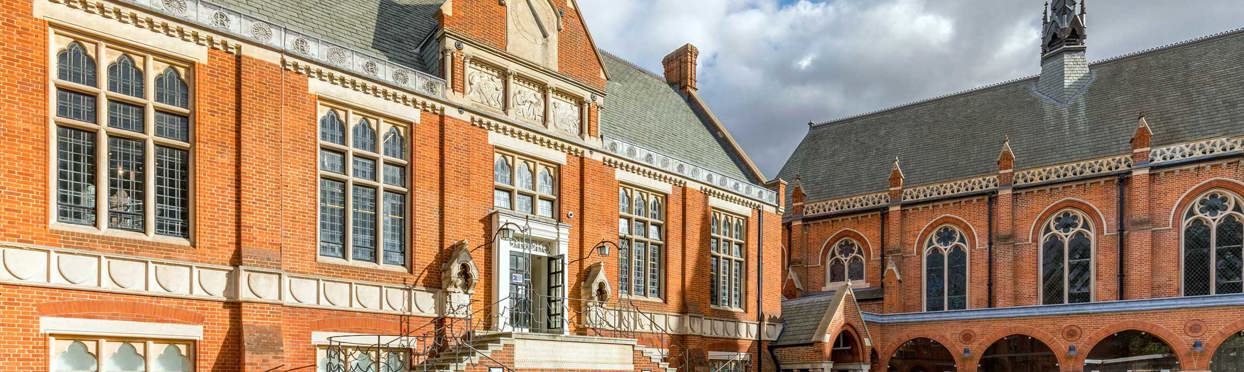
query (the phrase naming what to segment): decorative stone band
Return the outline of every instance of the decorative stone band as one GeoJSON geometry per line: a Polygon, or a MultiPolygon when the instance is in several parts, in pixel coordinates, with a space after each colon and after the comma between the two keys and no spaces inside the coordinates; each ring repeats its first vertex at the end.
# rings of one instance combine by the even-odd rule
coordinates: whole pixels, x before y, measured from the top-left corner
{"type": "Polygon", "coordinates": [[[1244,294],[1148,299],[1057,305],[1023,306],[1017,307],[914,313],[886,314],[864,313],[863,318],[865,322],[885,324],[929,322],[958,321],[989,319],[1035,317],[1147,311],[1237,306],[1244,306],[1244,294]]]}
{"type": "Polygon", "coordinates": [[[890,202],[890,198],[887,192],[881,192],[870,194],[860,195],[844,198],[834,199],[818,202],[808,204],[805,208],[805,216],[812,216],[829,214],[870,208],[884,206],[890,202]]]}
{"type": "Polygon", "coordinates": [[[777,205],[777,196],[775,192],[762,186],[753,184],[749,182],[735,179],[669,156],[635,145],[615,139],[602,137],[605,148],[611,154],[639,163],[722,189],[733,194],[769,205],[777,205]]]}
{"type": "MultiPolygon", "coordinates": [[[[1134,165],[1130,155],[1114,156],[1024,170],[1015,173],[1014,182],[1016,186],[1032,185],[1048,182],[1058,182],[1103,175],[1132,169],[1134,165]]],[[[1150,150],[1150,165],[1167,165],[1219,156],[1244,154],[1244,137],[1224,137],[1193,142],[1183,143],[1154,148],[1150,150]]],[[[913,187],[903,190],[903,202],[909,202],[967,194],[995,189],[999,186],[998,177],[991,175],[974,178],[913,187]]],[[[890,202],[886,192],[875,193],[807,203],[804,216],[814,216],[839,213],[882,206],[890,202]]]]}
{"type": "Polygon", "coordinates": [[[926,200],[951,195],[959,195],[995,189],[999,184],[998,176],[990,176],[980,177],[956,181],[915,187],[903,190],[903,202],[926,200]]]}
{"type": "Polygon", "coordinates": [[[1014,182],[1018,186],[1095,176],[1127,170],[1132,167],[1132,158],[1128,155],[1121,155],[1112,157],[1095,159],[1078,162],[1062,164],[1016,172],[1014,182]]]}
{"type": "Polygon", "coordinates": [[[1179,144],[1150,149],[1150,162],[1156,164],[1178,162],[1198,159],[1206,157],[1236,153],[1244,153],[1244,137],[1220,138],[1188,143],[1179,144]]]}
{"type": "Polygon", "coordinates": [[[761,323],[728,319],[710,318],[697,315],[664,313],[641,313],[628,309],[616,309],[592,305],[588,307],[584,318],[586,327],[614,331],[630,331],[644,333],[660,333],[678,335],[691,335],[704,337],[754,340],[763,335],[765,341],[774,341],[781,334],[782,324],[767,322],[761,323]]]}
{"type": "MultiPolygon", "coordinates": [[[[446,83],[443,79],[363,52],[344,47],[308,34],[298,32],[242,13],[200,0],[117,0],[135,5],[152,12],[181,20],[237,38],[276,49],[366,77],[378,80],[425,95],[440,98],[445,96],[446,83]]],[[[51,2],[86,7],[98,2],[90,0],[50,0],[51,2]]]]}
{"type": "Polygon", "coordinates": [[[141,258],[11,243],[0,243],[0,283],[156,296],[223,301],[247,301],[281,303],[288,306],[309,307],[342,310],[404,314],[433,317],[466,301],[466,297],[450,295],[438,289],[412,288],[338,279],[313,277],[245,267],[233,267],[141,258]]]}

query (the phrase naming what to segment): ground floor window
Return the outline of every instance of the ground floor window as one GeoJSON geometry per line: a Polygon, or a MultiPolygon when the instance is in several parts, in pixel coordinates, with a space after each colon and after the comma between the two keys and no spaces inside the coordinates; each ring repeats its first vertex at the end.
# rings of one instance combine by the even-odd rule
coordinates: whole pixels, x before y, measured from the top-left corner
{"type": "Polygon", "coordinates": [[[317,372],[409,372],[410,349],[394,348],[360,347],[335,346],[333,347],[323,347],[317,350],[317,372]]]}
{"type": "Polygon", "coordinates": [[[53,338],[51,342],[51,372],[105,371],[130,372],[185,372],[194,371],[194,352],[193,345],[187,342],[113,338],[104,338],[67,336],[53,338]]]}
{"type": "Polygon", "coordinates": [[[1085,360],[1084,371],[1089,372],[1163,371],[1180,371],[1178,359],[1170,346],[1160,339],[1150,334],[1140,331],[1131,330],[1117,333],[1100,342],[1094,347],[1085,360]]]}
{"type": "Polygon", "coordinates": [[[749,361],[745,360],[733,359],[735,360],[710,360],[710,372],[745,372],[750,370],[749,361]]]}

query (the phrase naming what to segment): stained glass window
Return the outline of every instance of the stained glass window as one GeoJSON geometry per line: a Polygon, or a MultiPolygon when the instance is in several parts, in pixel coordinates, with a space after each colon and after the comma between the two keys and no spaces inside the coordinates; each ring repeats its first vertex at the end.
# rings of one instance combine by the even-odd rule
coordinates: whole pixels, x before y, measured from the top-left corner
{"type": "Polygon", "coordinates": [[[949,225],[944,225],[937,228],[926,242],[924,267],[925,281],[925,311],[961,310],[967,308],[967,288],[968,242],[961,230],[949,225]]]}
{"type": "Polygon", "coordinates": [[[1046,222],[1042,230],[1041,261],[1041,271],[1042,279],[1040,289],[1043,304],[1081,303],[1091,301],[1092,287],[1092,273],[1093,227],[1085,214],[1077,210],[1069,210],[1058,211],[1046,222]]]}
{"type": "Polygon", "coordinates": [[[832,248],[827,257],[828,262],[830,283],[836,283],[850,281],[863,281],[865,278],[863,252],[859,244],[856,240],[848,238],[844,238],[837,241],[832,248]]]}
{"type": "Polygon", "coordinates": [[[1213,190],[1198,197],[1183,215],[1183,293],[1187,296],[1240,293],[1244,290],[1242,286],[1242,270],[1244,254],[1244,200],[1237,194],[1224,190],[1213,190]]]}

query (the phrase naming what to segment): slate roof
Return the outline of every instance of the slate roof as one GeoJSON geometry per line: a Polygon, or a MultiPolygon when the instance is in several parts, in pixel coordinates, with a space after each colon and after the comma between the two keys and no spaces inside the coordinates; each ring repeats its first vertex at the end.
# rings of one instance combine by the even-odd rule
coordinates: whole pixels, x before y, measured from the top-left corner
{"type": "Polygon", "coordinates": [[[790,181],[800,177],[809,202],[884,191],[893,160],[899,156],[908,186],[955,180],[996,173],[996,162],[1004,137],[1009,135],[1017,170],[1130,153],[1129,141],[1136,128],[1138,116],[1144,112],[1153,132],[1153,147],[1209,138],[1244,135],[1244,56],[1244,30],[1237,30],[1091,64],[1093,80],[1086,92],[1064,107],[1032,93],[1037,77],[1033,77],[813,126],[777,176],[790,181]]]}
{"type": "Polygon", "coordinates": [[[783,331],[774,345],[795,345],[811,343],[817,332],[823,319],[834,304],[837,297],[835,291],[827,291],[813,294],[807,294],[803,297],[782,301],[782,307],[783,331]]]}
{"type": "Polygon", "coordinates": [[[277,0],[209,0],[209,2],[290,28],[295,31],[308,34],[348,48],[386,58],[390,61],[423,71],[428,72],[416,50],[421,42],[440,26],[436,15],[444,0],[315,0],[299,1],[277,0]]]}
{"type": "Polygon", "coordinates": [[[616,139],[654,151],[716,172],[740,180],[756,183],[765,181],[752,178],[741,157],[723,137],[715,134],[717,130],[714,124],[675,88],[666,83],[665,79],[606,52],[602,56],[610,78],[607,84],[605,104],[600,120],[601,132],[605,137],[616,139]]]}

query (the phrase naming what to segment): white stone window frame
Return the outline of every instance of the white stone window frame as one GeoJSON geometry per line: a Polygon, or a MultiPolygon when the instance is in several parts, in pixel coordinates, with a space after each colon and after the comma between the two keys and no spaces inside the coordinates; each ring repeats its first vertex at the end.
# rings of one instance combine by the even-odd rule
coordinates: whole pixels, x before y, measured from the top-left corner
{"type": "Polygon", "coordinates": [[[1096,228],[1088,214],[1081,210],[1074,208],[1064,208],[1050,215],[1042,226],[1042,234],[1037,246],[1038,254],[1037,271],[1038,301],[1045,306],[1050,304],[1044,304],[1045,289],[1044,282],[1044,245],[1048,238],[1057,237],[1063,239],[1063,265],[1062,276],[1063,304],[1069,304],[1070,284],[1070,238],[1079,233],[1087,234],[1090,242],[1089,270],[1089,303],[1096,301],[1096,263],[1097,243],[1096,228]],[[1055,226],[1057,218],[1067,213],[1071,213],[1080,218],[1081,225],[1067,232],[1060,232],[1055,226]]]}
{"type": "Polygon", "coordinates": [[[559,165],[532,156],[528,156],[513,152],[498,150],[493,155],[492,168],[494,177],[493,194],[493,209],[498,210],[505,210],[524,215],[551,220],[557,220],[559,216],[559,195],[561,178],[559,165]],[[518,186],[518,171],[520,162],[525,162],[532,165],[532,189],[528,190],[518,186]],[[506,184],[496,179],[497,163],[502,157],[509,160],[509,168],[510,184],[506,184]],[[544,184],[540,179],[540,169],[547,169],[552,179],[550,192],[543,192],[540,188],[544,184]],[[517,209],[518,200],[520,196],[532,197],[531,211],[522,211],[517,209]],[[541,215],[539,205],[541,201],[551,202],[551,213],[547,215],[541,215]],[[508,194],[509,208],[502,207],[498,203],[498,195],[503,192],[508,194]]]}
{"type": "Polygon", "coordinates": [[[1218,237],[1217,231],[1223,220],[1229,217],[1234,217],[1244,223],[1244,215],[1235,210],[1244,205],[1244,197],[1233,191],[1221,188],[1215,188],[1201,193],[1195,197],[1183,211],[1181,215],[1179,235],[1180,260],[1179,264],[1179,283],[1181,296],[1193,296],[1186,293],[1187,289],[1186,267],[1187,249],[1187,230],[1192,221],[1201,220],[1210,225],[1208,248],[1209,252],[1208,265],[1210,271],[1208,275],[1209,280],[1207,284],[1209,291],[1208,295],[1218,295],[1217,286],[1217,263],[1218,237]],[[1214,194],[1221,195],[1227,199],[1228,205],[1225,213],[1219,216],[1207,216],[1200,212],[1197,207],[1200,201],[1214,194]]]}
{"type": "Polygon", "coordinates": [[[863,288],[868,286],[867,279],[868,269],[867,271],[868,263],[864,253],[863,245],[856,239],[848,237],[843,237],[833,242],[828,248],[825,261],[825,281],[827,289],[834,285],[848,283],[852,286],[863,288]],[[850,279],[850,261],[857,258],[860,260],[862,268],[862,277],[856,280],[850,279]],[[844,281],[832,281],[832,274],[833,264],[836,262],[841,262],[844,269],[844,281]],[[838,254],[838,246],[845,243],[849,243],[855,245],[855,252],[851,255],[845,257],[838,254]]]}
{"type": "Polygon", "coordinates": [[[406,271],[412,258],[412,205],[411,200],[412,164],[409,159],[413,156],[412,128],[403,121],[327,99],[321,98],[318,105],[313,134],[317,144],[315,156],[317,175],[315,184],[316,202],[315,226],[316,236],[315,252],[318,262],[397,271],[406,271]],[[322,197],[321,182],[325,179],[344,183],[343,258],[322,255],[320,251],[321,233],[321,216],[320,205],[322,197]],[[376,262],[353,259],[353,189],[355,185],[370,187],[376,190],[375,209],[375,250],[376,262]],[[384,263],[385,221],[384,196],[387,191],[404,195],[403,223],[404,229],[404,262],[400,265],[384,263]],[[375,128],[376,152],[355,149],[353,127],[360,119],[367,119],[375,128]],[[336,111],[343,125],[343,144],[330,143],[321,137],[321,121],[329,111],[336,111]],[[384,136],[390,128],[397,128],[403,135],[404,159],[384,155],[384,136]],[[355,177],[353,159],[359,157],[375,161],[375,180],[355,177]],[[343,174],[323,169],[321,154],[326,150],[342,154],[343,174]],[[385,182],[385,164],[401,166],[404,170],[402,182],[405,186],[392,185],[385,182]]]}
{"type": "MultiPolygon", "coordinates": [[[[619,284],[619,296],[638,299],[648,299],[662,302],[665,297],[666,285],[666,256],[669,251],[666,242],[668,234],[667,224],[668,214],[668,195],[640,187],[622,183],[619,188],[619,198],[624,193],[629,196],[626,212],[619,205],[619,243],[625,245],[629,251],[627,266],[628,272],[626,276],[629,282],[624,290],[619,284]],[[636,260],[634,256],[635,241],[645,243],[647,249],[643,260],[645,265],[644,278],[634,278],[634,265],[636,260]],[[642,216],[634,213],[636,195],[644,196],[645,203],[644,212],[648,215],[642,216]],[[652,296],[651,271],[654,265],[657,271],[657,296],[652,296]],[[647,236],[634,235],[634,228],[637,221],[645,223],[647,236]],[[661,249],[657,263],[652,260],[651,247],[654,243],[661,249]],[[639,294],[635,293],[635,283],[641,280],[645,283],[645,293],[639,294]],[[655,198],[661,207],[657,216],[653,217],[652,204],[655,198]],[[659,226],[660,233],[658,238],[651,238],[651,226],[659,226]],[[626,221],[626,231],[622,230],[622,221],[626,221]]],[[[620,265],[619,270],[619,281],[623,277],[620,265]]],[[[619,261],[624,257],[619,251],[619,261]]]]}
{"type": "MultiPolygon", "coordinates": [[[[710,211],[710,225],[715,225],[713,221],[721,221],[722,229],[714,229],[710,226],[710,258],[716,258],[718,262],[729,261],[732,268],[738,265],[742,268],[740,273],[736,274],[733,270],[724,274],[731,294],[727,297],[730,303],[724,304],[720,302],[721,293],[719,288],[709,301],[712,308],[733,311],[745,311],[747,301],[747,281],[748,229],[748,217],[714,208],[710,211]],[[742,249],[739,255],[724,253],[721,248],[723,244],[742,244],[742,249]],[[726,235],[724,228],[728,222],[732,226],[731,235],[726,235]],[[741,222],[741,233],[737,233],[738,228],[734,222],[741,222]],[[711,248],[713,243],[717,244],[718,249],[715,251],[711,248]],[[732,303],[737,294],[738,303],[732,303]]],[[[722,271],[718,265],[717,278],[712,278],[714,289],[721,283],[722,271]]]]}
{"type": "MultiPolygon", "coordinates": [[[[114,324],[112,326],[96,327],[104,333],[59,333],[65,330],[55,330],[43,329],[43,333],[48,334],[48,371],[63,371],[67,369],[57,369],[56,365],[61,354],[65,352],[75,343],[79,342],[86,347],[86,351],[94,358],[97,371],[103,371],[114,354],[118,352],[123,344],[130,344],[143,359],[145,371],[156,371],[156,362],[168,347],[174,347],[185,359],[184,371],[197,371],[196,341],[201,339],[201,327],[198,328],[199,334],[197,338],[187,337],[174,332],[168,336],[141,337],[127,334],[119,329],[115,332],[108,332],[107,328],[128,327],[132,323],[144,329],[157,324],[153,323],[88,320],[80,320],[85,322],[114,324]]],[[[188,327],[181,325],[160,325],[178,327],[188,327]]],[[[47,317],[42,322],[46,327],[47,317]]]]}
{"type": "Polygon", "coordinates": [[[196,210],[195,193],[195,149],[193,145],[196,135],[195,83],[192,63],[152,51],[144,46],[117,41],[109,38],[58,28],[49,28],[48,72],[49,216],[49,224],[53,229],[87,233],[187,246],[192,246],[195,233],[196,210]],[[93,226],[58,221],[58,135],[56,130],[61,127],[95,133],[95,222],[93,226]],[[142,141],[144,147],[143,204],[144,224],[142,232],[109,227],[108,138],[122,138],[142,141]],[[185,151],[187,176],[186,183],[186,238],[156,234],[157,145],[185,151]],[[79,43],[95,61],[96,86],[88,86],[58,79],[58,53],[74,42],[79,43]],[[143,74],[144,97],[135,97],[113,92],[108,89],[108,67],[122,55],[129,55],[143,74]],[[95,97],[95,123],[59,117],[57,112],[58,88],[95,97]],[[167,68],[172,68],[178,72],[188,91],[188,102],[185,108],[155,102],[155,79],[167,68]],[[108,126],[108,104],[110,100],[141,106],[143,110],[143,134],[108,126]],[[186,116],[188,125],[187,142],[160,137],[155,134],[156,110],[186,116]]]}

